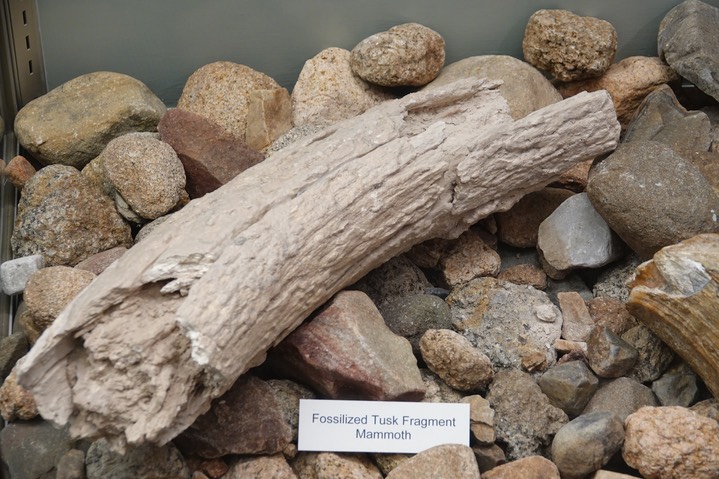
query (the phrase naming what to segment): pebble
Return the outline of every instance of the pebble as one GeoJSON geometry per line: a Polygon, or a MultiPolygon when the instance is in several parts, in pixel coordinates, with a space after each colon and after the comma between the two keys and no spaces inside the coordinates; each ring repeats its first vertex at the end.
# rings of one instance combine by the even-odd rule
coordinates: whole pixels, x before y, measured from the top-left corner
{"type": "Polygon", "coordinates": [[[541,223],[565,201],[575,193],[571,191],[560,188],[547,187],[538,191],[527,194],[507,211],[494,214],[497,221],[499,240],[508,245],[520,248],[534,248],[537,244],[539,227],[541,223]]]}
{"type": "Polygon", "coordinates": [[[33,479],[47,477],[56,477],[56,465],[66,453],[74,448],[74,443],[66,427],[59,428],[47,421],[39,420],[19,421],[6,424],[0,431],[0,444],[3,465],[10,477],[14,479],[33,479]]]}
{"type": "Polygon", "coordinates": [[[85,479],[85,452],[79,449],[70,449],[59,460],[56,467],[56,479],[85,479]]]}
{"type": "Polygon", "coordinates": [[[141,446],[129,446],[124,455],[112,450],[105,439],[99,439],[92,443],[86,453],[86,479],[121,479],[131,477],[135,479],[152,479],[160,477],[168,479],[190,479],[190,472],[181,454],[172,443],[160,447],[149,444],[145,444],[141,446]]]}
{"type": "Polygon", "coordinates": [[[414,294],[423,294],[433,287],[422,270],[409,259],[407,255],[398,255],[368,273],[348,289],[358,290],[366,293],[384,316],[387,307],[403,297],[414,294]]]}
{"type": "Polygon", "coordinates": [[[258,150],[263,150],[292,128],[292,112],[291,99],[288,91],[284,88],[277,89],[267,89],[250,91],[248,97],[248,108],[245,141],[249,147],[258,150]]]}
{"type": "Polygon", "coordinates": [[[282,454],[240,458],[230,465],[228,470],[222,477],[226,479],[263,478],[284,479],[298,479],[296,475],[282,454]]]}
{"type": "Polygon", "coordinates": [[[525,263],[512,266],[503,270],[501,270],[497,276],[497,279],[520,285],[528,285],[540,290],[546,290],[548,285],[546,273],[540,268],[534,265],[525,263]]]}
{"type": "Polygon", "coordinates": [[[21,330],[15,330],[14,332],[0,339],[0,382],[4,381],[11,371],[18,360],[27,353],[30,345],[28,340],[21,330]]]}
{"type": "Polygon", "coordinates": [[[449,307],[445,301],[433,294],[410,294],[399,297],[394,301],[386,303],[382,310],[382,316],[386,324],[392,332],[409,340],[415,355],[420,356],[420,339],[425,332],[431,329],[451,329],[452,325],[451,314],[449,307]]]}
{"type": "Polygon", "coordinates": [[[675,406],[690,407],[696,400],[699,393],[699,389],[697,376],[693,372],[686,363],[681,362],[676,366],[667,371],[660,377],[652,382],[651,388],[653,392],[662,406],[675,406]]]}
{"type": "Polygon", "coordinates": [[[602,383],[594,394],[585,408],[582,414],[587,414],[599,411],[604,411],[613,413],[623,421],[630,415],[642,407],[647,406],[658,406],[658,401],[650,389],[637,381],[627,377],[616,378],[602,383]]]}
{"type": "Polygon", "coordinates": [[[446,444],[429,448],[407,459],[399,464],[387,474],[386,479],[414,479],[422,477],[431,477],[439,479],[480,479],[480,471],[472,449],[468,446],[457,444],[446,444]]]}
{"type": "Polygon", "coordinates": [[[643,383],[647,383],[658,379],[666,370],[675,358],[675,353],[657,336],[648,328],[644,324],[639,324],[621,335],[621,338],[633,347],[638,353],[638,361],[627,376],[643,383]]]}
{"type": "Polygon", "coordinates": [[[487,356],[472,346],[468,339],[452,330],[445,329],[443,330],[428,330],[422,337],[419,344],[422,358],[430,369],[452,388],[462,391],[474,391],[484,388],[491,382],[494,373],[491,362],[487,356]]]}
{"type": "Polygon", "coordinates": [[[598,470],[609,462],[613,455],[621,449],[624,439],[624,427],[622,421],[612,413],[604,412],[597,412],[581,415],[563,426],[556,434],[552,443],[551,452],[552,461],[557,465],[563,479],[581,479],[598,470]]]}
{"type": "Polygon", "coordinates": [[[525,29],[522,45],[522,49],[525,60],[539,69],[548,72],[556,79],[564,82],[596,77],[606,72],[613,63],[617,47],[617,35],[613,26],[607,21],[592,17],[577,15],[567,10],[537,10],[529,19],[525,29]]]}
{"type": "Polygon", "coordinates": [[[611,296],[597,296],[590,299],[586,302],[590,315],[594,323],[598,326],[603,326],[616,335],[621,337],[625,333],[639,324],[627,309],[624,301],[611,296]]]}
{"type": "Polygon", "coordinates": [[[719,475],[719,422],[702,416],[682,407],[643,407],[628,417],[625,423],[625,439],[622,451],[622,456],[628,465],[638,470],[643,477],[653,477],[671,479],[716,479],[719,475]]]}
{"type": "Polygon", "coordinates": [[[360,479],[382,479],[382,475],[376,465],[372,462],[368,456],[359,454],[344,454],[329,452],[301,452],[291,462],[291,466],[298,478],[337,478],[360,479]]]}
{"type": "Polygon", "coordinates": [[[472,230],[468,230],[452,242],[449,250],[441,255],[437,265],[444,284],[450,289],[478,277],[487,276],[496,276],[499,272],[501,264],[499,254],[495,251],[484,241],[480,235],[472,230]]]}
{"type": "Polygon", "coordinates": [[[488,446],[494,444],[496,437],[494,430],[494,418],[495,414],[488,401],[480,395],[463,396],[461,402],[470,404],[470,431],[475,442],[481,445],[488,446]]]}
{"type": "Polygon", "coordinates": [[[556,465],[547,458],[538,455],[534,455],[515,460],[509,463],[503,464],[482,473],[482,479],[560,479],[560,473],[556,465]]]}
{"type": "Polygon", "coordinates": [[[36,169],[23,155],[17,155],[9,161],[2,171],[3,176],[7,177],[15,188],[19,191],[23,189],[28,180],[36,173],[36,169]]]}
{"type": "Polygon", "coordinates": [[[553,405],[559,407],[571,418],[579,416],[582,412],[598,387],[599,381],[583,361],[577,360],[555,365],[544,373],[537,379],[537,383],[543,392],[550,400],[553,405]]]}
{"type": "Polygon", "coordinates": [[[472,449],[475,455],[480,472],[482,474],[502,464],[506,464],[506,457],[504,451],[496,443],[488,446],[480,445],[471,445],[472,449]]]}
{"type": "Polygon", "coordinates": [[[120,258],[128,249],[122,245],[108,250],[97,253],[82,261],[75,266],[76,269],[85,270],[94,273],[96,276],[100,274],[116,260],[120,258]]]}
{"type": "Polygon", "coordinates": [[[636,349],[606,328],[598,325],[592,332],[587,340],[587,356],[589,365],[596,375],[602,378],[617,378],[625,375],[634,367],[638,360],[638,353],[636,349]]]}
{"type": "Polygon", "coordinates": [[[295,84],[291,95],[293,116],[293,124],[297,127],[309,124],[328,125],[359,115],[368,109],[384,101],[394,98],[392,94],[363,80],[354,73],[350,65],[351,52],[334,46],[321,51],[314,57],[306,61],[295,84]]]}
{"type": "Polygon", "coordinates": [[[439,33],[423,25],[416,23],[407,23],[395,26],[386,31],[375,34],[361,41],[351,50],[350,63],[353,72],[367,82],[385,87],[422,86],[433,80],[439,73],[445,62],[445,41],[439,33]]]}
{"type": "Polygon", "coordinates": [[[36,418],[39,413],[34,398],[30,392],[18,384],[16,374],[14,369],[5,379],[0,389],[0,414],[5,421],[24,420],[30,420],[36,418]]]}
{"type": "Polygon", "coordinates": [[[567,340],[585,342],[595,325],[588,308],[584,300],[578,292],[559,292],[557,296],[563,319],[562,330],[562,338],[567,340]]]}
{"type": "Polygon", "coordinates": [[[30,277],[36,272],[44,267],[44,259],[42,255],[31,255],[22,257],[11,259],[0,264],[0,282],[3,292],[7,295],[13,295],[23,292],[30,277]]]}

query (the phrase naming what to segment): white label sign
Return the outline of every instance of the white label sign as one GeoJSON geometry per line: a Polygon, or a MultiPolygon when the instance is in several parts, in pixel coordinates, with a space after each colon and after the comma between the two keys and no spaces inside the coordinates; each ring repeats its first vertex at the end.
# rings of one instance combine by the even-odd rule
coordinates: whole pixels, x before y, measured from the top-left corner
{"type": "Polygon", "coordinates": [[[300,451],[349,452],[414,453],[442,444],[460,444],[468,446],[470,433],[469,404],[369,401],[315,400],[301,399],[300,403],[298,447],[300,451]]]}

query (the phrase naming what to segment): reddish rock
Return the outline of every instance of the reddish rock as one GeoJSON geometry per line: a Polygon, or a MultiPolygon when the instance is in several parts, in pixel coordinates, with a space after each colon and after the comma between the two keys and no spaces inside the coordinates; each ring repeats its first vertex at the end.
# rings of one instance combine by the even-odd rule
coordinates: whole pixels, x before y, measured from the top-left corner
{"type": "Polygon", "coordinates": [[[453,242],[450,250],[439,259],[439,268],[444,281],[450,288],[482,276],[496,276],[500,268],[500,258],[496,251],[489,247],[479,234],[469,229],[453,242]]]}
{"type": "Polygon", "coordinates": [[[513,461],[509,463],[498,466],[482,474],[482,479],[559,479],[560,475],[558,469],[550,460],[538,455],[534,455],[513,461]]]}
{"type": "Polygon", "coordinates": [[[607,296],[598,296],[587,301],[587,305],[591,318],[597,326],[603,326],[617,335],[620,336],[639,324],[627,309],[624,302],[618,299],[607,296]]]}
{"type": "Polygon", "coordinates": [[[74,267],[77,269],[86,270],[98,275],[117,259],[123,255],[127,250],[127,248],[123,246],[118,246],[95,254],[79,263],[74,267]]]}
{"type": "Polygon", "coordinates": [[[279,344],[271,353],[269,361],[276,370],[291,377],[301,383],[308,385],[327,397],[339,399],[392,400],[418,400],[424,398],[425,388],[409,341],[393,333],[385,324],[378,310],[366,294],[359,291],[342,291],[329,301],[315,317],[301,325],[279,344]]]}
{"type": "Polygon", "coordinates": [[[3,170],[3,175],[7,177],[16,189],[21,190],[25,184],[36,172],[35,168],[25,157],[18,155],[10,160],[3,170]]]}
{"type": "Polygon", "coordinates": [[[219,125],[198,114],[176,108],[168,110],[158,125],[162,140],[171,145],[184,165],[187,181],[186,189],[191,198],[198,198],[218,188],[246,169],[264,160],[264,155],[248,146],[244,142],[224,129],[219,125]]]}

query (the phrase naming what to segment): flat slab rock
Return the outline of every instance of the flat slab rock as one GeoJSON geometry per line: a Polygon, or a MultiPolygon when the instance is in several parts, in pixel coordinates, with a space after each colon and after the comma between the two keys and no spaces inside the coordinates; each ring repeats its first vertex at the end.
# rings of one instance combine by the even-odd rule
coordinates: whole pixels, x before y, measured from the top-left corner
{"type": "Polygon", "coordinates": [[[211,194],[191,202],[143,238],[143,248],[131,248],[75,298],[46,331],[18,367],[18,380],[33,393],[43,418],[69,425],[73,436],[107,435],[118,448],[142,442],[166,443],[189,425],[245,371],[263,362],[267,350],[288,335],[329,298],[383,262],[432,237],[455,237],[482,218],[499,209],[507,209],[526,193],[543,187],[573,164],[612,150],[618,143],[619,127],[610,97],[604,92],[580,94],[513,121],[494,81],[465,80],[440,88],[419,92],[379,105],[367,112],[306,137],[250,168],[211,194]]]}

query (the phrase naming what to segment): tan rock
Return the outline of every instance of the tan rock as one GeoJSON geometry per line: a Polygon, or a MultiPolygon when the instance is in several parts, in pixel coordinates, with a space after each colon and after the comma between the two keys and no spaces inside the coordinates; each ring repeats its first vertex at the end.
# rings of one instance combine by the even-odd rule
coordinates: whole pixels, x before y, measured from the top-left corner
{"type": "Polygon", "coordinates": [[[592,475],[590,479],[636,479],[637,476],[633,476],[606,470],[599,470],[592,475]]]}
{"type": "Polygon", "coordinates": [[[584,300],[578,292],[558,292],[557,297],[563,318],[562,329],[562,338],[572,341],[578,341],[585,342],[595,325],[584,300]]]}
{"type": "Polygon", "coordinates": [[[452,243],[451,249],[440,258],[438,266],[443,278],[448,286],[453,287],[481,276],[496,276],[500,270],[501,261],[497,252],[487,245],[480,235],[472,230],[468,230],[452,243]]]}
{"type": "Polygon", "coordinates": [[[546,273],[540,268],[531,264],[524,263],[513,266],[501,271],[497,276],[498,279],[511,282],[515,284],[532,286],[540,290],[545,290],[548,284],[546,273]]]}
{"type": "Polygon", "coordinates": [[[127,250],[127,248],[123,246],[118,246],[95,254],[77,264],[74,268],[88,271],[98,275],[116,260],[122,256],[127,250]]]}
{"type": "Polygon", "coordinates": [[[257,150],[261,150],[267,147],[277,139],[292,128],[292,109],[290,95],[284,87],[279,89],[251,91],[248,96],[248,102],[247,125],[245,139],[247,145],[257,150]]]}
{"type": "Polygon", "coordinates": [[[455,444],[448,444],[433,447],[425,450],[402,462],[387,475],[386,479],[412,479],[432,477],[438,479],[480,479],[479,469],[472,449],[467,446],[455,444]]]}
{"type": "Polygon", "coordinates": [[[301,453],[292,461],[291,466],[298,478],[306,479],[344,478],[359,479],[382,479],[382,475],[377,466],[373,464],[368,456],[357,454],[342,454],[327,452],[315,453],[301,453]]]}
{"type": "Polygon", "coordinates": [[[557,180],[549,185],[551,187],[556,187],[568,190],[577,193],[583,192],[587,187],[589,171],[594,160],[592,159],[578,163],[571,168],[561,174],[557,180]]]}
{"type": "Polygon", "coordinates": [[[297,479],[297,476],[284,458],[282,454],[276,454],[269,456],[243,457],[237,460],[222,477],[225,479],[266,478],[281,479],[297,479]]]}
{"type": "Polygon", "coordinates": [[[591,299],[586,303],[591,317],[595,324],[600,326],[604,326],[615,334],[620,336],[637,325],[637,320],[628,311],[624,302],[618,299],[607,296],[598,296],[591,299]]]}
{"type": "Polygon", "coordinates": [[[21,190],[25,184],[36,172],[35,168],[23,155],[18,155],[11,159],[3,169],[2,174],[7,177],[16,189],[21,190]]]}
{"type": "Polygon", "coordinates": [[[201,115],[218,124],[238,138],[244,141],[247,127],[247,118],[249,106],[249,96],[252,91],[281,89],[280,85],[270,77],[247,66],[227,61],[219,61],[205,65],[194,72],[188,79],[178,100],[177,107],[201,115]]]}
{"type": "Polygon", "coordinates": [[[394,98],[391,94],[364,81],[353,72],[350,65],[350,52],[340,48],[332,47],[322,51],[305,63],[292,90],[293,123],[296,127],[311,124],[329,125],[341,120],[353,117],[382,102],[394,98]]]}
{"type": "Polygon", "coordinates": [[[39,270],[30,277],[23,295],[24,300],[37,328],[43,330],[49,326],[68,303],[97,276],[92,272],[63,266],[50,266],[39,270]]]}
{"type": "Polygon", "coordinates": [[[451,330],[444,329],[440,330],[427,330],[420,340],[420,348],[422,356],[428,367],[447,383],[451,387],[463,391],[473,391],[484,387],[492,380],[493,374],[492,364],[488,357],[477,349],[463,336],[451,330]]]}
{"type": "Polygon", "coordinates": [[[504,464],[498,466],[482,474],[482,479],[559,479],[560,475],[558,469],[550,460],[540,456],[529,456],[504,464]]]}
{"type": "Polygon", "coordinates": [[[702,416],[682,407],[644,407],[627,417],[625,424],[625,437],[622,455],[627,464],[639,471],[643,477],[669,479],[716,479],[719,475],[719,423],[712,419],[702,416]]]}
{"type": "Polygon", "coordinates": [[[622,128],[626,128],[643,99],[656,88],[664,84],[680,81],[679,75],[657,57],[632,56],[610,66],[606,72],[598,78],[561,84],[556,87],[565,99],[581,91],[588,91],[607,90],[611,96],[622,128]]]}
{"type": "Polygon", "coordinates": [[[0,414],[6,421],[23,420],[29,420],[34,418],[39,415],[35,401],[31,393],[17,383],[17,378],[14,369],[5,380],[0,388],[0,414]]]}
{"type": "Polygon", "coordinates": [[[494,411],[491,407],[488,401],[479,395],[472,395],[463,397],[462,402],[470,404],[470,430],[475,440],[482,445],[489,445],[493,444],[496,438],[494,431],[494,411]]]}

